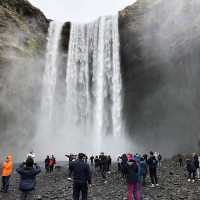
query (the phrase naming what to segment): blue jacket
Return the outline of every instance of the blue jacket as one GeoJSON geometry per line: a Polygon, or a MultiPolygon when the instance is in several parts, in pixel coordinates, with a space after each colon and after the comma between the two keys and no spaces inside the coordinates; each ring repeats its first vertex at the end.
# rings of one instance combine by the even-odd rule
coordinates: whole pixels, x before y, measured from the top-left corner
{"type": "Polygon", "coordinates": [[[71,170],[73,174],[73,177],[74,183],[87,183],[91,184],[91,172],[88,164],[86,163],[82,160],[76,160],[78,161],[71,162],[69,167],[70,167],[71,170]]]}
{"type": "Polygon", "coordinates": [[[20,175],[20,182],[19,189],[23,191],[31,191],[35,189],[36,183],[36,175],[40,173],[41,171],[40,167],[36,165],[33,167],[27,167],[27,168],[22,165],[16,170],[20,175]]]}
{"type": "Polygon", "coordinates": [[[139,176],[142,177],[146,175],[147,173],[147,166],[145,161],[140,161],[140,167],[139,176]]]}

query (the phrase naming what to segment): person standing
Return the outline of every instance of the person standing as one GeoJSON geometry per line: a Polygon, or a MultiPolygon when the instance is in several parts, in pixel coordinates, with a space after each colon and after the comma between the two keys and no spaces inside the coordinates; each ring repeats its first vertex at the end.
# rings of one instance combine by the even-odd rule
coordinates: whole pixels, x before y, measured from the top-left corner
{"type": "Polygon", "coordinates": [[[69,181],[73,180],[71,178],[72,172],[70,168],[71,163],[76,160],[76,155],[73,155],[71,152],[68,156],[68,154],[64,155],[69,159],[68,170],[68,177],[69,175],[68,179],[69,181]]]}
{"type": "Polygon", "coordinates": [[[107,157],[108,161],[108,172],[110,172],[111,171],[112,159],[110,155],[107,157]]]}
{"type": "Polygon", "coordinates": [[[186,169],[188,172],[188,181],[189,183],[192,179],[193,184],[195,182],[196,174],[196,168],[194,162],[194,160],[188,159],[186,159],[186,169]]]}
{"type": "Polygon", "coordinates": [[[195,154],[193,158],[194,163],[196,170],[198,180],[200,177],[200,168],[199,159],[197,154],[195,154]]]}
{"type": "Polygon", "coordinates": [[[124,167],[124,171],[126,175],[128,186],[128,200],[133,200],[133,195],[134,195],[136,200],[140,200],[140,191],[139,174],[139,168],[136,161],[132,158],[134,157],[129,154],[127,163],[126,164],[124,167]]]}
{"type": "Polygon", "coordinates": [[[45,168],[47,174],[49,171],[49,167],[50,159],[48,155],[47,156],[45,160],[45,168]]]}
{"type": "Polygon", "coordinates": [[[126,174],[124,170],[127,165],[128,159],[127,155],[126,154],[122,154],[121,159],[122,160],[121,163],[121,169],[122,177],[125,178],[126,174]]]}
{"type": "Polygon", "coordinates": [[[117,159],[118,172],[121,172],[121,163],[122,161],[121,156],[120,154],[117,158],[117,159]]]}
{"type": "Polygon", "coordinates": [[[178,158],[179,166],[182,167],[183,167],[183,159],[182,155],[179,155],[178,158]]]}
{"type": "Polygon", "coordinates": [[[50,172],[53,172],[55,164],[56,164],[56,160],[54,156],[53,154],[49,161],[49,164],[50,172]]]}
{"type": "Polygon", "coordinates": [[[94,158],[93,154],[90,158],[91,165],[93,166],[94,162],[94,158]]]}
{"type": "Polygon", "coordinates": [[[9,154],[6,159],[7,160],[3,163],[2,170],[2,187],[1,192],[6,193],[8,192],[9,187],[9,183],[10,179],[13,169],[13,158],[11,154],[9,154]]]}
{"type": "Polygon", "coordinates": [[[106,178],[107,163],[107,158],[104,154],[103,152],[102,152],[99,157],[100,161],[100,169],[103,180],[104,178],[104,183],[107,183],[106,178]]]}
{"type": "Polygon", "coordinates": [[[151,180],[152,185],[151,185],[152,187],[159,186],[157,176],[157,166],[158,162],[156,158],[153,153],[154,152],[150,152],[150,157],[147,162],[149,168],[149,172],[151,180]]]}
{"type": "Polygon", "coordinates": [[[78,156],[78,160],[75,161],[70,163],[70,167],[72,171],[73,177],[73,200],[79,200],[80,196],[80,192],[82,195],[82,200],[87,200],[88,198],[88,183],[91,187],[91,172],[88,164],[84,162],[84,160],[85,154],[81,153],[79,153],[78,156]]]}
{"type": "Polygon", "coordinates": [[[160,153],[158,155],[158,166],[161,167],[161,165],[162,157],[160,153]]]}
{"type": "Polygon", "coordinates": [[[21,200],[32,199],[33,193],[31,192],[35,189],[36,183],[36,175],[37,175],[41,172],[40,167],[36,164],[34,164],[34,160],[30,157],[28,157],[25,163],[23,163],[18,167],[16,171],[20,174],[20,178],[19,189],[20,189],[22,193],[21,196],[21,200]]]}
{"type": "Polygon", "coordinates": [[[148,171],[146,162],[142,156],[140,159],[140,165],[139,176],[141,185],[143,185],[143,187],[146,183],[146,179],[147,171],[148,171]]]}
{"type": "Polygon", "coordinates": [[[94,160],[95,166],[95,172],[99,166],[100,168],[100,161],[98,156],[96,156],[94,160]]]}

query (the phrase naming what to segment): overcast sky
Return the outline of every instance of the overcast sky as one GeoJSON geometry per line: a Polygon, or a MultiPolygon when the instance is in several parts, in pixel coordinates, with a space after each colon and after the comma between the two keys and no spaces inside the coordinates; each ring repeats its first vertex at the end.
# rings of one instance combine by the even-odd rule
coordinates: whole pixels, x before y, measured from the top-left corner
{"type": "Polygon", "coordinates": [[[99,17],[99,16],[106,15],[114,14],[118,11],[135,2],[137,0],[29,0],[32,4],[42,10],[47,17],[58,21],[63,21],[82,22],[86,22],[91,21],[99,17]]]}

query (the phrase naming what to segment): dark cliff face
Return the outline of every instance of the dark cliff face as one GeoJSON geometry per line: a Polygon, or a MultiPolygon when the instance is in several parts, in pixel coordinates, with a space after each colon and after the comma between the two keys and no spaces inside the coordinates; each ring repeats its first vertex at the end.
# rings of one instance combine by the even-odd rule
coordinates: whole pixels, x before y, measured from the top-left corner
{"type": "Polygon", "coordinates": [[[121,59],[124,89],[124,116],[126,120],[127,131],[133,136],[134,140],[138,145],[147,150],[153,149],[158,151],[161,150],[166,154],[170,155],[176,151],[194,151],[197,146],[200,127],[199,118],[200,120],[200,89],[199,85],[200,69],[200,2],[196,0],[188,1],[171,0],[167,1],[163,0],[138,0],[136,3],[120,12],[119,23],[121,46],[121,59]]]}
{"type": "Polygon", "coordinates": [[[41,78],[42,72],[44,65],[44,57],[46,45],[46,38],[48,30],[49,22],[39,10],[31,5],[27,0],[0,0],[0,144],[2,152],[14,151],[16,149],[24,149],[27,141],[31,142],[31,136],[35,131],[35,122],[37,110],[40,102],[41,78]]]}

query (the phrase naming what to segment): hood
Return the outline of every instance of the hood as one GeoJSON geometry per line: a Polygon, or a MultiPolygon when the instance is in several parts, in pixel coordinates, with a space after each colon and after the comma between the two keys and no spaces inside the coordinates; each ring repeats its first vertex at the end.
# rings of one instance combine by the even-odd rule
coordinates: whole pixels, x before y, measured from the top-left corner
{"type": "Polygon", "coordinates": [[[7,157],[8,161],[11,162],[13,161],[13,157],[10,153],[7,157]]]}
{"type": "Polygon", "coordinates": [[[127,156],[128,157],[128,161],[133,160],[133,156],[130,152],[127,156]]]}

